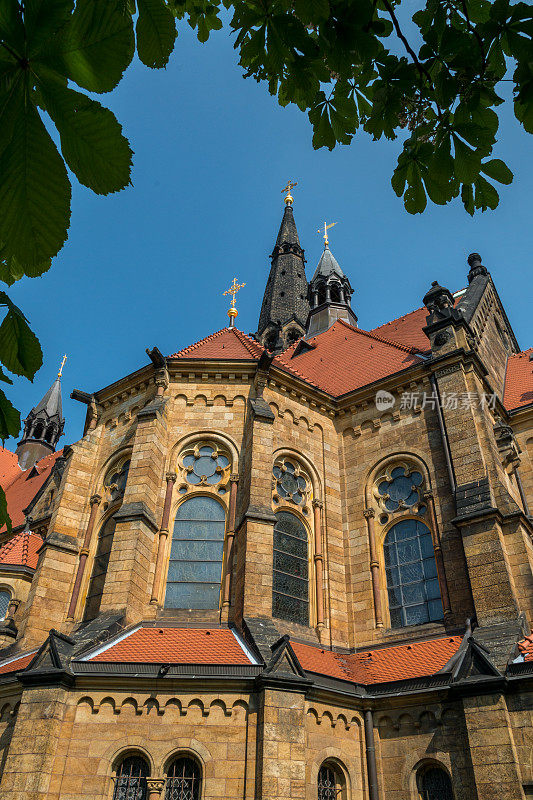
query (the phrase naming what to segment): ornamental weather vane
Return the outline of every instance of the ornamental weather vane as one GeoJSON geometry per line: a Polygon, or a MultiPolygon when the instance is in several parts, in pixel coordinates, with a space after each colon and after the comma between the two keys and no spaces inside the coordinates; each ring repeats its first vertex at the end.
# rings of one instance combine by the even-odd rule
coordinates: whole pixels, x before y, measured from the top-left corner
{"type": "Polygon", "coordinates": [[[321,234],[323,235],[324,243],[324,247],[327,248],[329,247],[329,240],[327,231],[332,227],[338,223],[336,222],[331,223],[327,224],[328,223],[324,222],[323,232],[322,229],[318,229],[317,233],[321,234]]]}
{"type": "Polygon", "coordinates": [[[299,184],[290,180],[289,180],[286,185],[281,191],[282,193],[286,193],[285,200],[285,205],[292,205],[293,201],[293,198],[291,194],[291,190],[299,184]]]}
{"type": "Polygon", "coordinates": [[[62,359],[62,360],[59,371],[58,372],[58,378],[61,378],[64,365],[67,359],[67,355],[65,354],[62,359]]]}
{"type": "Polygon", "coordinates": [[[230,320],[229,326],[230,328],[234,327],[234,323],[235,317],[239,314],[235,306],[235,296],[241,288],[247,285],[245,283],[241,284],[237,284],[237,279],[234,277],[232,284],[229,289],[223,292],[223,295],[231,295],[232,297],[231,305],[227,313],[230,320]]]}

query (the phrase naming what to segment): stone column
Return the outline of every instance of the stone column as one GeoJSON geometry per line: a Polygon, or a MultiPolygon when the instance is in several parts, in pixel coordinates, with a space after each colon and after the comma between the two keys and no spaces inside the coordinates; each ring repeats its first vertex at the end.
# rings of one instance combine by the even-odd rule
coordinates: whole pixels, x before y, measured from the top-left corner
{"type": "Polygon", "coordinates": [[[159,800],[162,794],[165,787],[165,778],[147,778],[148,800],[159,800]]]}
{"type": "Polygon", "coordinates": [[[383,627],[383,619],[381,597],[380,569],[375,538],[375,530],[374,523],[375,513],[372,508],[368,508],[363,511],[366,521],[369,541],[370,559],[370,564],[374,606],[376,626],[378,628],[383,627]]]}
{"type": "Polygon", "coordinates": [[[84,575],[87,560],[89,555],[92,537],[98,509],[101,499],[100,495],[96,494],[91,497],[90,501],[91,511],[82,546],[80,553],[79,562],[74,585],[67,616],[67,619],[72,620],[74,619],[79,596],[80,590],[84,575]]]}
{"type": "Polygon", "coordinates": [[[235,529],[237,491],[239,476],[235,473],[230,474],[230,492],[226,552],[226,560],[224,570],[222,613],[225,622],[227,621],[231,599],[231,581],[233,565],[233,552],[235,529]]]}
{"type": "Polygon", "coordinates": [[[158,603],[160,598],[160,593],[166,546],[169,530],[169,521],[173,490],[176,479],[176,473],[170,471],[166,476],[166,489],[164,505],[161,523],[159,531],[158,545],[156,563],[151,598],[151,603],[158,603]]]}
{"type": "Polygon", "coordinates": [[[451,613],[451,607],[447,581],[440,539],[440,534],[436,515],[434,497],[431,492],[425,492],[424,498],[428,506],[431,524],[430,528],[431,532],[436,564],[438,579],[445,620],[451,613]]]}
{"type": "Polygon", "coordinates": [[[322,538],[321,517],[323,502],[318,499],[313,500],[314,526],[315,550],[314,556],[315,568],[316,590],[317,625],[319,636],[324,628],[324,606],[323,583],[323,575],[324,571],[322,538]]]}

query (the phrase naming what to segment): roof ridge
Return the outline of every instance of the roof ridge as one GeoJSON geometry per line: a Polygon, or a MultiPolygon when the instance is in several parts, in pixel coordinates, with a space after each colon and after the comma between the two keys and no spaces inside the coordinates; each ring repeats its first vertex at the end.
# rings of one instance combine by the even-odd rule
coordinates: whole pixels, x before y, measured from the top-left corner
{"type": "Polygon", "coordinates": [[[421,306],[396,318],[380,324],[375,326],[372,330],[375,330],[376,328],[383,327],[386,325],[392,324],[408,316],[424,309],[426,307],[421,306]]]}
{"type": "Polygon", "coordinates": [[[195,349],[206,342],[211,341],[219,336],[229,328],[227,326],[217,331],[212,333],[200,340],[188,346],[177,351],[169,356],[169,358],[178,357],[182,357],[182,353],[183,354],[195,349]]]}
{"type": "Polygon", "coordinates": [[[200,340],[168,356],[170,358],[182,358],[203,345],[216,339],[227,332],[232,333],[250,354],[253,358],[257,358],[261,353],[263,349],[260,344],[253,341],[253,340],[237,328],[227,326],[217,331],[212,333],[200,340]],[[258,350],[254,353],[252,348],[255,344],[258,350]]]}
{"type": "Polygon", "coordinates": [[[371,331],[367,331],[361,328],[352,326],[343,319],[338,319],[332,327],[332,329],[336,323],[341,323],[346,327],[353,331],[364,335],[377,341],[390,345],[410,354],[419,354],[422,352],[419,348],[403,345],[385,337],[379,336],[371,331]]]}
{"type": "Polygon", "coordinates": [[[249,336],[239,329],[235,327],[230,328],[241,342],[251,354],[255,358],[258,354],[263,352],[265,348],[249,336]],[[258,353],[254,353],[253,348],[255,347],[260,352],[258,353]]]}
{"type": "Polygon", "coordinates": [[[509,359],[525,355],[530,352],[533,351],[533,345],[532,347],[522,350],[517,353],[511,353],[508,357],[509,359]]]}

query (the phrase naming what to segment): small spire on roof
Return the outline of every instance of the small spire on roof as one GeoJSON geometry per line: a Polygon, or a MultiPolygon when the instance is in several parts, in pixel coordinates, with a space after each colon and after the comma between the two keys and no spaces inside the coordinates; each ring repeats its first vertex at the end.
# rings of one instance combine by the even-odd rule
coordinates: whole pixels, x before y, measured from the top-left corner
{"type": "MultiPolygon", "coordinates": [[[[327,230],[337,224],[337,222],[329,223],[328,225],[325,221],[324,224],[323,233],[324,245],[324,249],[328,249],[329,247],[329,240],[327,230]]],[[[317,233],[322,234],[322,230],[318,229],[317,233]]]]}
{"type": "Polygon", "coordinates": [[[229,308],[227,313],[230,320],[229,326],[230,328],[234,327],[234,321],[238,313],[238,312],[235,306],[235,296],[241,288],[247,285],[245,283],[239,285],[236,278],[234,277],[232,284],[227,290],[223,292],[223,295],[231,295],[232,297],[230,308],[229,308]]]}
{"type": "Polygon", "coordinates": [[[62,359],[62,360],[58,373],[57,377],[60,378],[61,378],[64,365],[67,359],[67,355],[65,354],[62,359]]]}
{"type": "Polygon", "coordinates": [[[292,205],[293,201],[293,198],[291,194],[291,190],[299,183],[289,180],[286,186],[281,190],[282,194],[286,192],[285,200],[284,201],[286,205],[292,205]]]}

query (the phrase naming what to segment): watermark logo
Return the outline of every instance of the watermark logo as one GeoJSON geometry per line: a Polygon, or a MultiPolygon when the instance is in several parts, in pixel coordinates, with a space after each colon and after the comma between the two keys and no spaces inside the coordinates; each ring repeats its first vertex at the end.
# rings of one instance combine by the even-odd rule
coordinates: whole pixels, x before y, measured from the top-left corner
{"type": "Polygon", "coordinates": [[[375,400],[375,404],[378,411],[385,411],[393,407],[395,403],[395,399],[392,394],[384,390],[380,390],[376,393],[375,400]]]}

